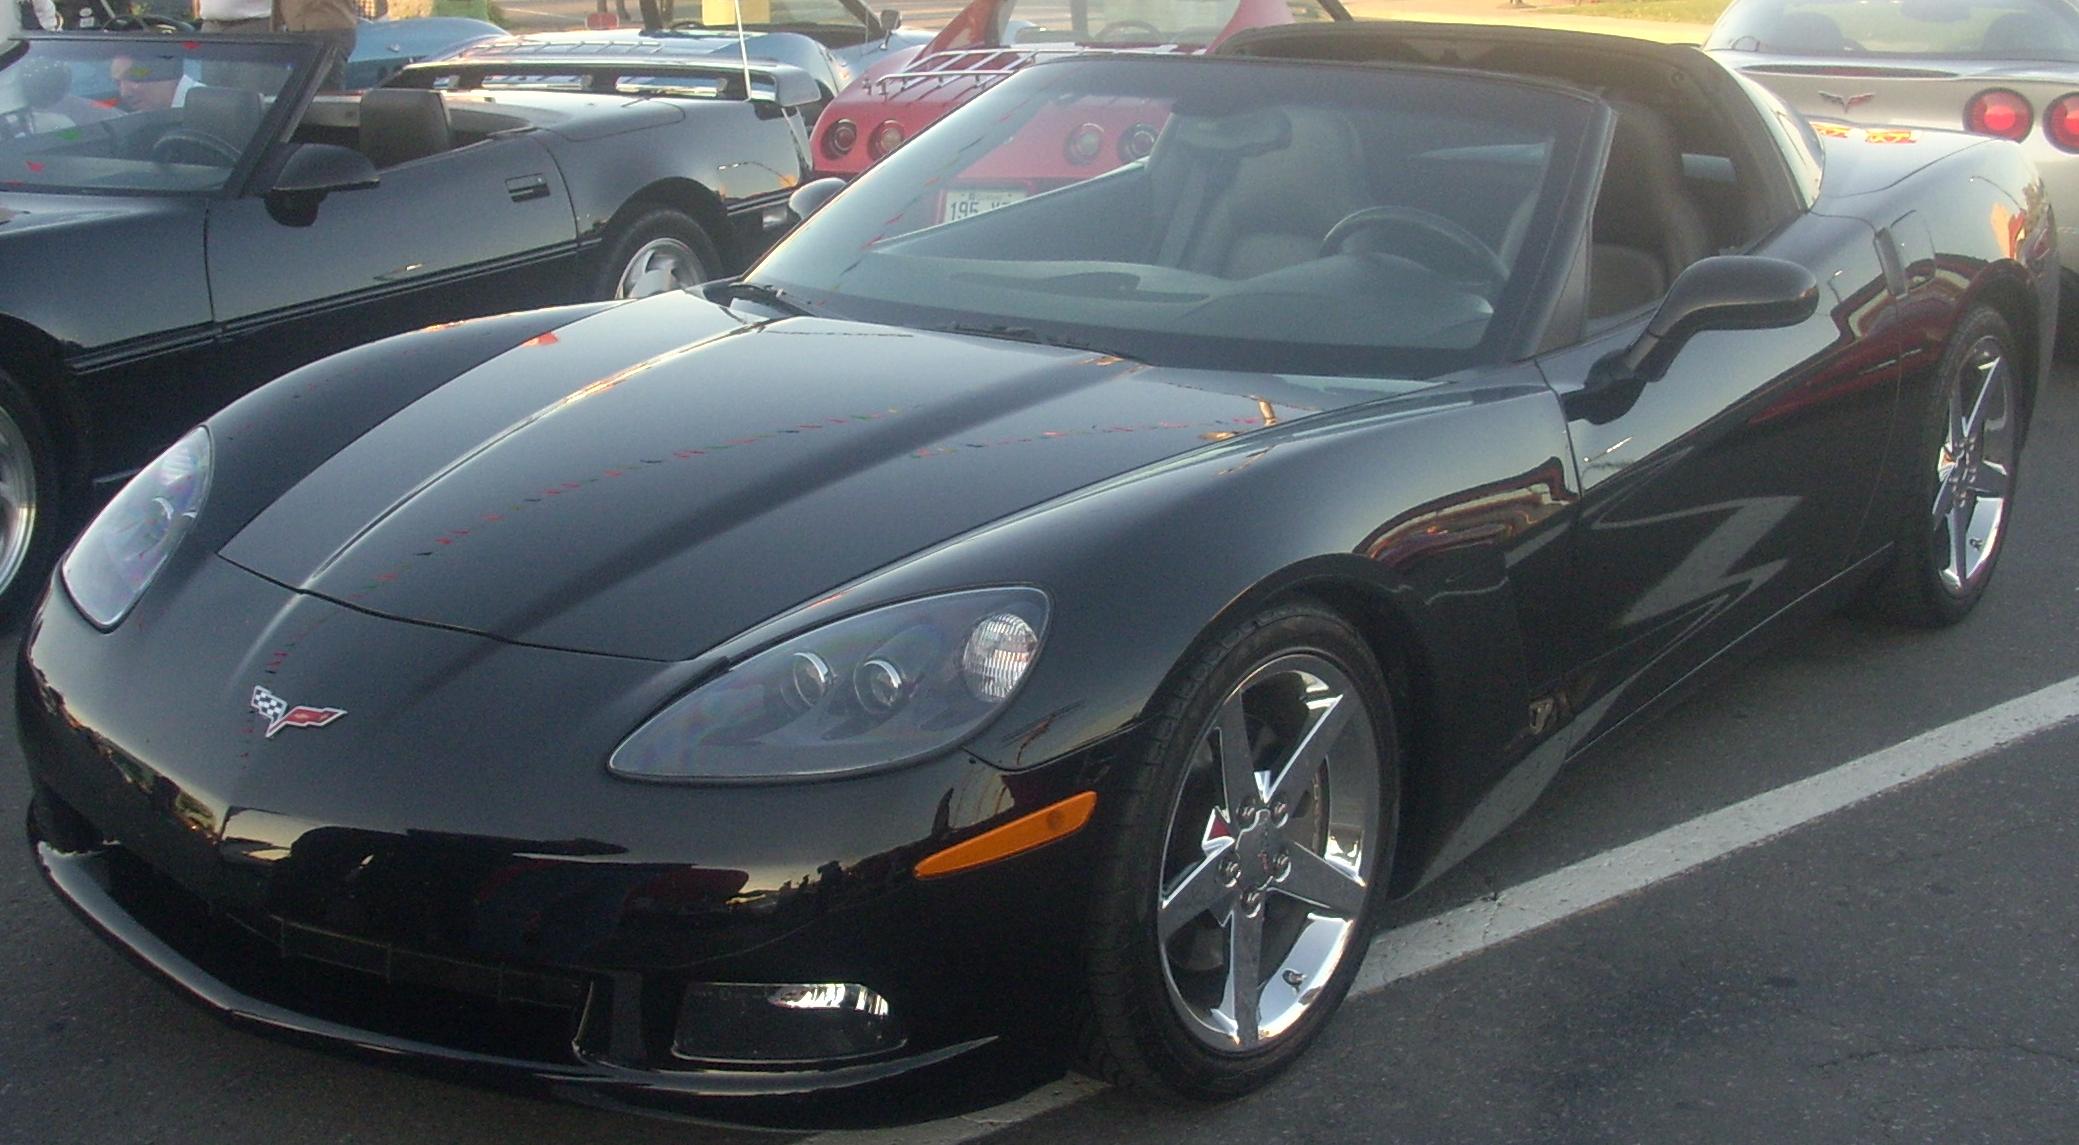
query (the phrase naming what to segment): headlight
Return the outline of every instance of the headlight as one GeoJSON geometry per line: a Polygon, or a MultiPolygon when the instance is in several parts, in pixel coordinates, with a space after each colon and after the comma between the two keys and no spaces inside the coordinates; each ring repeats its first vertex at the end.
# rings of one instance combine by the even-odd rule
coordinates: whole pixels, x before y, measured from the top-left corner
{"type": "Polygon", "coordinates": [[[659,779],[737,779],[813,778],[904,762],[951,748],[977,732],[1015,693],[1038,654],[1049,608],[1044,593],[1032,588],[998,588],[960,592],[896,604],[845,618],[767,648],[685,695],[645,723],[611,755],[609,769],[624,776],[659,779]]]}
{"type": "Polygon", "coordinates": [[[115,627],[136,603],[183,537],[189,532],[207,494],[212,466],[211,441],[204,427],[197,427],[133,477],[88,527],[62,563],[62,581],[79,610],[103,630],[115,627]]]}

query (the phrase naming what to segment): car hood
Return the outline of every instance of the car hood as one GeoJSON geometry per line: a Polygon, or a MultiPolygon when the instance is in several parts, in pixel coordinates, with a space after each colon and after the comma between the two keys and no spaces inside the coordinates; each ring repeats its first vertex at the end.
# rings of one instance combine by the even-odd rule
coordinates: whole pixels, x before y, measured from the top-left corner
{"type": "Polygon", "coordinates": [[[31,234],[46,234],[119,220],[141,219],[181,213],[182,201],[172,198],[55,194],[39,194],[0,190],[0,241],[19,240],[31,234]]]}
{"type": "Polygon", "coordinates": [[[687,659],[796,604],[976,526],[1128,470],[1362,396],[1300,387],[1270,376],[1156,368],[1088,352],[811,318],[753,324],[687,294],[613,308],[490,360],[415,402],[319,464],[222,547],[224,558],[279,583],[376,613],[551,648],[666,660],[687,659]],[[709,331],[691,341],[665,341],[660,331],[709,331]]]}

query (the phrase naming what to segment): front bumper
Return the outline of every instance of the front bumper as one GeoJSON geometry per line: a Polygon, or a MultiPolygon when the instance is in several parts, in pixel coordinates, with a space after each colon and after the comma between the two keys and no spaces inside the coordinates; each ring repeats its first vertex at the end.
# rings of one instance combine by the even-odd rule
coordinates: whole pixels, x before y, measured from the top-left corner
{"type": "Polygon", "coordinates": [[[322,1014],[376,1008],[411,1013],[420,1024],[460,1018],[464,1000],[449,991],[390,983],[386,1000],[373,982],[348,991],[299,984],[283,956],[256,939],[240,952],[228,932],[207,938],[200,927],[176,927],[184,933],[166,937],[122,902],[138,892],[116,869],[125,859],[105,849],[70,853],[39,839],[34,844],[37,866],[59,897],[108,940],[199,1005],[237,1026],[326,1049],[346,1049],[438,1074],[606,1107],[712,1116],[732,1121],[794,1125],[851,1124],[886,1109],[913,1116],[920,1104],[944,1104],[938,1093],[960,1089],[949,1076],[914,1079],[919,1070],[945,1075],[985,1070],[997,1081],[1007,1081],[997,1055],[976,1055],[997,1039],[981,1038],[919,1053],[895,1055],[867,1063],[810,1070],[715,1069],[668,1071],[630,1069],[586,1054],[586,1031],[610,1024],[612,990],[606,983],[584,983],[574,996],[497,999],[499,1006],[532,1005],[536,1013],[476,1025],[477,1035],[509,1034],[516,1045],[551,1046],[561,1039],[566,1051],[523,1057],[383,1031],[380,1020],[359,1025],[322,1014]],[[826,1100],[847,1090],[869,1090],[867,1108],[839,1112],[826,1100]],[[905,1095],[901,1083],[920,1080],[938,1094],[905,1095]],[[983,1057],[960,1071],[955,1059],[983,1057]],[[798,1099],[812,1096],[823,1100],[811,1107],[798,1099]]]}
{"type": "Polygon", "coordinates": [[[1061,1013],[1076,970],[1093,830],[995,865],[930,881],[912,875],[917,860],[976,832],[1093,786],[1105,770],[1102,748],[1008,777],[962,754],[860,779],[802,785],[698,789],[628,783],[605,774],[606,742],[580,748],[556,736],[583,723],[529,708],[499,711],[500,742],[482,758],[451,762],[441,745],[403,766],[416,710],[439,712],[444,735],[464,708],[419,693],[412,671],[459,695],[529,688],[585,700],[601,673],[652,671],[383,619],[289,592],[217,560],[181,587],[220,605],[201,624],[223,630],[223,615],[265,615],[299,639],[289,667],[347,656],[398,684],[411,701],[386,713],[374,693],[346,694],[337,726],[263,738],[226,702],[276,633],[255,631],[220,649],[177,628],[178,609],[147,620],[160,630],[96,632],[57,597],[32,622],[18,678],[18,724],[36,795],[29,828],[39,867],[57,893],[106,937],[202,1006],[246,1028],[452,1076],[592,1103],[789,1126],[913,1118],[989,1103],[1057,1071],[1061,1013]],[[693,991],[801,983],[859,983],[887,1003],[896,1037],[765,1061],[702,1051],[693,991]]]}

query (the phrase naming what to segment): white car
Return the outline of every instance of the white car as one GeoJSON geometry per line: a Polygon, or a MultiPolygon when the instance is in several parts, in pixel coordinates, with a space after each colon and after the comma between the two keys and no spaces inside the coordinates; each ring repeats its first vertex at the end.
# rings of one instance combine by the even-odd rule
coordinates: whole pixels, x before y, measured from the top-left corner
{"type": "MultiPolygon", "coordinates": [[[[1770,89],[1809,118],[1822,137],[1878,127],[1960,129],[2019,141],[2039,169],[2054,210],[2063,250],[2079,250],[2079,11],[2064,0],[1736,0],[1719,18],[1705,46],[1725,63],[1770,89]]],[[[2079,336],[2079,278],[2069,266],[2064,272],[2061,348],[2069,351],[2079,336]]],[[[1911,133],[1901,133],[1897,142],[1910,144],[1911,133]]]]}

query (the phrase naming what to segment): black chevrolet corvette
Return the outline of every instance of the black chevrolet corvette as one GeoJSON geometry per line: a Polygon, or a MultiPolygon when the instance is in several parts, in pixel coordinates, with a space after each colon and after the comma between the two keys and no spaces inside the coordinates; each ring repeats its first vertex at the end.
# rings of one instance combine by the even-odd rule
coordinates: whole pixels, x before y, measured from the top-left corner
{"type": "Polygon", "coordinates": [[[2058,266],[2042,188],[2014,144],[1955,133],[1866,131],[1820,142],[1776,101],[1694,50],[1524,30],[1388,27],[1258,32],[1208,60],[1088,57],[1033,67],[972,102],[840,193],[814,184],[795,195],[809,221],[741,279],[637,301],[514,314],[391,338],[300,369],[215,415],[137,476],[70,551],[28,633],[18,696],[40,869],[89,922],[207,1008],[261,1029],[608,1103],[691,1107],[913,1084],[1001,1046],[1029,1047],[1156,1092],[1217,1099],[1264,1083],[1317,1036],[1356,973],[1376,905],[1423,883],[1526,809],[1558,767],[1774,626],[1853,602],[1923,625],[1959,620],[1985,590],[2002,547],[2027,420],[2046,367],[2058,266]],[[943,223],[942,198],[1087,125],[1153,134],[1146,155],[1066,186],[943,223]]]}
{"type": "MultiPolygon", "coordinates": [[[[434,322],[691,285],[741,267],[766,248],[787,220],[785,199],[808,172],[805,115],[827,97],[801,69],[656,51],[585,53],[555,45],[488,45],[453,63],[420,64],[390,82],[401,90],[319,95],[320,47],[284,37],[185,37],[147,33],[31,36],[0,49],[0,614],[15,614],[93,503],[193,424],[258,385],[326,354],[434,322]]],[[[796,37],[804,51],[829,59],[821,45],[796,37]]]]}

